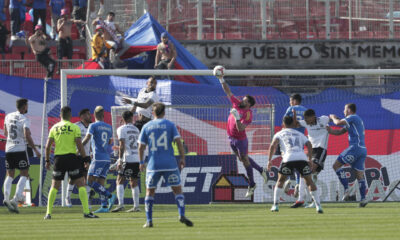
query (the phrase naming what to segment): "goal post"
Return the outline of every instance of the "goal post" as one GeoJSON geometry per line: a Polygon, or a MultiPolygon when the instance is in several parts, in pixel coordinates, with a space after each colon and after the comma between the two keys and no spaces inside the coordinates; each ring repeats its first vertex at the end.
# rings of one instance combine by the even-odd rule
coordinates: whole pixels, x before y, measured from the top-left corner
{"type": "MultiPolygon", "coordinates": [[[[359,113],[366,125],[368,155],[365,173],[369,189],[367,197],[380,201],[400,178],[400,167],[395,163],[400,149],[393,143],[399,134],[400,128],[393,120],[400,114],[399,85],[387,85],[375,86],[373,88],[387,91],[360,91],[371,88],[355,84],[332,90],[330,84],[331,78],[324,78],[324,76],[332,77],[349,76],[360,79],[400,79],[400,69],[335,69],[301,70],[286,69],[282,70],[244,70],[226,69],[225,74],[226,78],[245,77],[262,77],[260,82],[272,79],[280,83],[288,81],[280,87],[251,87],[245,88],[233,87],[233,92],[239,96],[252,95],[257,97],[255,111],[260,118],[271,114],[269,119],[261,119],[261,121],[269,121],[270,134],[280,130],[282,116],[289,105],[289,94],[295,92],[303,93],[303,106],[316,110],[317,115],[326,115],[332,113],[342,117],[344,104],[350,102],[355,102],[359,113]],[[298,77],[304,82],[310,76],[310,82],[327,82],[324,86],[300,86],[287,92],[286,88],[294,88],[298,77]],[[306,88],[314,88],[318,90],[312,93],[308,92],[306,88]]],[[[192,144],[189,151],[198,153],[197,156],[188,156],[188,161],[195,162],[181,173],[185,180],[184,193],[198,193],[201,199],[205,192],[211,192],[212,201],[230,186],[233,195],[239,196],[247,185],[231,172],[232,167],[237,168],[236,174],[246,177],[244,168],[231,154],[224,126],[229,113],[230,104],[226,97],[221,95],[222,91],[215,77],[215,85],[205,87],[192,84],[184,86],[178,97],[171,90],[167,93],[173,95],[167,108],[167,117],[176,122],[188,144],[192,144]],[[199,88],[213,89],[209,94],[218,94],[213,98],[202,98],[199,88]],[[208,140],[217,150],[208,155],[208,148],[203,147],[208,140]],[[219,141],[214,141],[212,134],[218,134],[219,141]],[[190,127],[192,119],[195,123],[194,127],[190,127]],[[237,181],[233,186],[231,181],[237,181]]],[[[80,86],[73,86],[67,77],[71,75],[94,76],[118,76],[124,79],[124,85],[134,85],[137,89],[145,87],[145,81],[131,80],[122,76],[212,76],[212,70],[68,70],[62,69],[61,76],[57,95],[61,106],[69,105],[70,98],[79,99],[80,95],[72,96],[74,91],[79,91],[80,86]]],[[[328,156],[324,169],[320,174],[318,186],[321,191],[321,201],[334,201],[342,195],[343,191],[331,166],[341,151],[345,149],[347,142],[346,136],[331,136],[329,141],[328,156]]],[[[280,160],[279,156],[274,156],[273,169],[269,174],[270,180],[265,186],[257,172],[253,172],[259,182],[253,202],[267,202],[272,201],[273,186],[276,180],[280,160]]],[[[265,145],[260,145],[263,150],[250,156],[262,167],[266,166],[268,148],[271,137],[265,138],[262,123],[259,131],[251,128],[259,125],[254,122],[249,126],[248,137],[253,141],[264,141],[265,145]]],[[[94,100],[106,91],[108,95],[116,94],[117,90],[101,89],[94,89],[92,95],[94,100]]],[[[354,193],[357,188],[357,183],[350,169],[345,168],[354,193]]],[[[395,190],[388,201],[400,201],[400,191],[395,190]]],[[[286,201],[293,201],[294,197],[291,192],[282,198],[286,201]]],[[[135,92],[124,92],[131,97],[136,97],[135,92]]],[[[168,192],[167,188],[160,185],[162,193],[168,192]]],[[[82,91],[92,91],[85,86],[82,91]]],[[[82,107],[90,103],[82,102],[82,107]]],[[[95,101],[91,101],[90,109],[95,101]]]]}

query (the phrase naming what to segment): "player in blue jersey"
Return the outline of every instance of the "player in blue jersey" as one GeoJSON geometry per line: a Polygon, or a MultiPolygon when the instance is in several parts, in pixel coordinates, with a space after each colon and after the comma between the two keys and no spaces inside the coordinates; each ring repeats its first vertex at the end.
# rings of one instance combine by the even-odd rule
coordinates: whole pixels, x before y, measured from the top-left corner
{"type": "MultiPolygon", "coordinates": [[[[304,113],[307,109],[307,108],[301,105],[302,99],[301,95],[299,94],[292,94],[290,97],[290,106],[286,111],[284,116],[289,116],[293,117],[293,110],[295,111],[296,115],[297,122],[304,120],[304,113]]],[[[305,127],[298,125],[298,127],[294,128],[304,134],[305,132],[305,127]]]]}
{"type": "Polygon", "coordinates": [[[152,211],[154,200],[155,191],[158,183],[162,176],[165,180],[166,184],[171,187],[174,194],[179,214],[179,221],[189,227],[193,226],[193,223],[185,217],[185,208],[184,197],[181,186],[180,171],[185,165],[185,157],[183,145],[179,134],[175,124],[168,120],[164,119],[165,113],[165,104],[158,102],[153,105],[153,115],[155,119],[149,122],[144,125],[139,136],[139,150],[140,170],[143,171],[146,167],[146,188],[145,207],[147,220],[143,228],[153,227],[152,216],[152,211]],[[180,156],[179,167],[174,154],[172,144],[175,140],[177,144],[180,156]],[[147,166],[145,166],[144,157],[146,146],[149,146],[149,156],[147,166]]]}
{"type": "Polygon", "coordinates": [[[95,123],[90,124],[87,134],[83,141],[83,145],[86,145],[91,139],[91,146],[93,153],[93,158],[90,164],[88,172],[88,185],[94,189],[100,195],[101,203],[101,207],[95,211],[96,213],[109,212],[113,205],[115,201],[117,195],[111,193],[105,189],[104,185],[110,165],[110,153],[108,152],[108,148],[111,144],[112,131],[112,127],[108,124],[104,122],[104,110],[102,106],[97,106],[94,111],[95,119],[95,123]]]}
{"type": "Polygon", "coordinates": [[[340,119],[335,115],[331,113],[330,117],[335,125],[343,125],[345,127],[339,130],[334,130],[330,128],[327,128],[329,133],[335,135],[340,135],[348,132],[349,147],[342,152],[338,157],[333,166],[336,173],[345,190],[344,195],[342,200],[348,200],[350,193],[348,186],[348,181],[345,172],[341,167],[345,164],[349,164],[356,172],[356,177],[358,181],[361,198],[359,206],[364,208],[368,202],[366,198],[366,182],[364,176],[365,161],[367,154],[367,150],[365,144],[365,128],[362,120],[356,113],[356,106],[353,102],[345,105],[344,111],[345,119],[340,119]]]}
{"type": "MultiPolygon", "coordinates": [[[[289,103],[290,105],[286,111],[284,116],[288,116],[293,117],[293,111],[294,113],[295,111],[296,115],[297,122],[304,120],[304,113],[307,109],[307,108],[301,105],[302,100],[302,96],[300,94],[296,93],[296,94],[291,94],[289,103]]],[[[301,190],[305,192],[306,185],[304,181],[305,180],[301,180],[300,175],[297,171],[294,171],[296,179],[296,182],[294,194],[295,197],[298,197],[301,190]]],[[[297,125],[294,129],[301,132],[303,134],[305,134],[305,128],[297,124],[297,125]]],[[[285,182],[284,187],[284,191],[287,193],[289,189],[290,183],[290,179],[289,179],[285,182]]],[[[302,206],[304,202],[298,201],[297,201],[290,207],[295,208],[302,206]]],[[[277,155],[280,155],[280,151],[279,154],[277,155]]]]}

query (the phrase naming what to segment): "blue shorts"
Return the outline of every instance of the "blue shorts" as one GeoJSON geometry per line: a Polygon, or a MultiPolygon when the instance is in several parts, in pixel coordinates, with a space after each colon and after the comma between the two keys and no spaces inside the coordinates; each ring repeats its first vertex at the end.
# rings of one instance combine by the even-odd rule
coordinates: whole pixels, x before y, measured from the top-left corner
{"type": "Polygon", "coordinates": [[[103,178],[107,178],[107,174],[110,166],[110,161],[99,161],[93,160],[90,164],[88,171],[88,175],[91,176],[99,177],[103,178]]]}
{"type": "Polygon", "coordinates": [[[181,185],[181,181],[180,174],[179,170],[174,170],[172,171],[168,171],[150,172],[146,172],[146,187],[149,188],[156,188],[159,181],[162,176],[167,186],[179,186],[181,185]]]}
{"type": "Polygon", "coordinates": [[[365,162],[367,154],[367,149],[351,145],[340,154],[337,160],[341,163],[344,164],[348,164],[354,169],[360,171],[364,171],[365,166],[365,162]]]}

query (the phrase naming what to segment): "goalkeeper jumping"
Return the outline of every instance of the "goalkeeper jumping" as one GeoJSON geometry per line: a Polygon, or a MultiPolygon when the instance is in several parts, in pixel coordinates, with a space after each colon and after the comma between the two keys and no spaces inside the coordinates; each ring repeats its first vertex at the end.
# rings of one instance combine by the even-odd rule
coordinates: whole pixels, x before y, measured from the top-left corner
{"type": "Polygon", "coordinates": [[[255,105],[255,100],[253,96],[247,95],[240,101],[233,95],[228,85],[224,80],[223,76],[218,76],[219,80],[224,91],[230,100],[233,106],[230,112],[231,113],[228,118],[227,127],[227,133],[230,141],[230,145],[233,151],[238,158],[243,164],[246,170],[247,175],[249,180],[249,186],[245,197],[251,197],[254,193],[256,186],[253,175],[253,168],[257,170],[261,175],[264,179],[264,183],[266,183],[268,179],[267,176],[267,170],[259,166],[253,159],[248,156],[248,141],[245,129],[252,121],[252,112],[251,107],[255,105]]]}

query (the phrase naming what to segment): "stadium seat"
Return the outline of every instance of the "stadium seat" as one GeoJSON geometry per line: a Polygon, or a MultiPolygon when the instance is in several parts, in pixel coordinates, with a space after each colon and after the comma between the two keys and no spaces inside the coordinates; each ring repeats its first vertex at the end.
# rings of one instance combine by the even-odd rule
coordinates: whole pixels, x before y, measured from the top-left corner
{"type": "Polygon", "coordinates": [[[212,7],[203,7],[202,11],[203,17],[204,18],[213,18],[214,16],[214,8],[212,7]]]}
{"type": "Polygon", "coordinates": [[[272,40],[279,40],[280,38],[280,33],[278,32],[274,32],[267,34],[267,39],[272,40]]]}
{"type": "Polygon", "coordinates": [[[220,18],[236,18],[236,9],[234,8],[230,8],[232,7],[228,8],[222,7],[217,9],[217,17],[220,18]]]}
{"type": "Polygon", "coordinates": [[[25,54],[24,59],[27,60],[32,60],[36,59],[35,55],[32,53],[27,53],[29,54],[25,54]]]}
{"type": "MultiPolygon", "coordinates": [[[[349,39],[349,32],[345,31],[343,31],[339,32],[338,40],[339,39],[349,39]]],[[[352,36],[353,37],[354,37],[353,33],[352,36]]]]}
{"type": "Polygon", "coordinates": [[[243,38],[242,33],[240,32],[227,32],[223,35],[225,35],[225,39],[228,40],[242,40],[243,38]]]}
{"type": "Polygon", "coordinates": [[[307,13],[307,9],[304,7],[293,7],[292,11],[293,13],[293,17],[303,19],[305,19],[307,13]]]}
{"type": "Polygon", "coordinates": [[[371,31],[359,31],[361,32],[356,32],[356,36],[355,37],[359,39],[370,39],[374,38],[374,33],[371,31]]]}
{"type": "Polygon", "coordinates": [[[298,39],[299,37],[297,32],[282,32],[280,36],[282,40],[284,40],[288,39],[289,40],[298,39]]]}
{"type": "Polygon", "coordinates": [[[178,40],[186,40],[186,33],[184,32],[176,32],[172,34],[173,37],[178,40]]]}
{"type": "MultiPolygon", "coordinates": [[[[204,35],[204,39],[207,40],[214,40],[214,33],[205,33],[204,35]]],[[[223,34],[221,33],[216,33],[216,40],[219,40],[224,39],[223,36],[223,34]]]]}
{"type": "Polygon", "coordinates": [[[374,32],[374,38],[379,39],[388,39],[389,37],[389,32],[387,31],[376,31],[378,32],[374,32]]]}
{"type": "Polygon", "coordinates": [[[317,34],[314,32],[309,32],[308,36],[307,37],[307,32],[300,32],[300,39],[305,40],[317,39],[317,34]]]}
{"type": "Polygon", "coordinates": [[[188,33],[187,36],[187,40],[197,40],[197,33],[195,32],[191,32],[193,33],[188,33]]]}
{"type": "MultiPolygon", "coordinates": [[[[243,35],[243,39],[250,40],[261,40],[262,38],[261,34],[260,32],[256,33],[258,32],[251,32],[249,33],[244,33],[243,35]]],[[[268,36],[267,34],[267,38],[268,40],[268,36]]]]}

